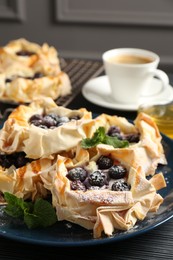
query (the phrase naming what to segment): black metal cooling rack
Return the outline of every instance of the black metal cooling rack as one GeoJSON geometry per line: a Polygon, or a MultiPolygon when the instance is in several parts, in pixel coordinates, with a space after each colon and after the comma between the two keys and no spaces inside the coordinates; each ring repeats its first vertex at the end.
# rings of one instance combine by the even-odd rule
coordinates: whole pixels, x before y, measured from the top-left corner
{"type": "Polygon", "coordinates": [[[66,107],[76,96],[81,90],[84,84],[90,79],[96,77],[102,73],[104,69],[101,61],[95,61],[80,59],[61,59],[61,67],[62,71],[64,71],[68,74],[71,81],[72,86],[72,90],[71,94],[67,95],[68,96],[58,98],[55,102],[59,105],[61,105],[66,107]]]}

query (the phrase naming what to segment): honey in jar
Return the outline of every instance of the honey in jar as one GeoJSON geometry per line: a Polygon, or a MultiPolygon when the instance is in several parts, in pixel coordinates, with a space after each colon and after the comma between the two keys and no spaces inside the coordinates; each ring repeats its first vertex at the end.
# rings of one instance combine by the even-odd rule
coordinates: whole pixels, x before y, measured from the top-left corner
{"type": "Polygon", "coordinates": [[[169,102],[171,103],[163,104],[147,104],[140,105],[138,110],[139,112],[143,112],[151,116],[152,119],[154,120],[158,127],[161,133],[162,133],[173,139],[173,102],[169,102]]]}

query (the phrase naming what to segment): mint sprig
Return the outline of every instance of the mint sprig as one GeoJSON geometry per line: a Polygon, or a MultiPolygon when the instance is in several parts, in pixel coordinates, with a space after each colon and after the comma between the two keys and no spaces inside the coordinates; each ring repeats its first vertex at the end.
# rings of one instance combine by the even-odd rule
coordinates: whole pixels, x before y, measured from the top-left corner
{"type": "Polygon", "coordinates": [[[9,216],[22,219],[27,226],[30,229],[38,227],[47,227],[52,225],[57,222],[57,218],[55,210],[52,205],[48,201],[41,198],[37,198],[35,202],[27,202],[22,199],[23,198],[19,198],[12,194],[8,192],[4,192],[4,197],[7,203],[7,205],[4,210],[9,216]]]}
{"type": "Polygon", "coordinates": [[[129,146],[129,142],[126,140],[121,140],[116,137],[114,137],[106,135],[105,128],[103,127],[99,127],[95,132],[92,138],[86,138],[82,139],[81,144],[82,148],[87,149],[95,146],[102,143],[103,144],[105,144],[113,146],[115,148],[122,148],[127,147],[129,146]]]}

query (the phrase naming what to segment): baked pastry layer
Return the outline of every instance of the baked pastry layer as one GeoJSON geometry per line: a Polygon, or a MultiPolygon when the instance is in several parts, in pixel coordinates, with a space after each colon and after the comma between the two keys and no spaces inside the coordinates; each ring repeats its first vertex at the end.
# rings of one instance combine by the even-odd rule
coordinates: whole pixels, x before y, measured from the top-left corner
{"type": "Polygon", "coordinates": [[[62,151],[68,151],[74,147],[80,142],[82,138],[89,136],[89,129],[87,126],[90,122],[90,120],[92,125],[92,114],[84,108],[81,108],[77,110],[72,110],[58,105],[50,98],[44,98],[41,100],[37,99],[28,105],[21,105],[14,109],[4,124],[2,129],[0,132],[0,150],[5,153],[10,154],[16,152],[22,151],[26,153],[26,157],[36,159],[43,157],[49,157],[53,154],[62,151]],[[53,128],[45,128],[41,125],[36,126],[35,124],[30,121],[30,118],[35,115],[44,115],[59,116],[61,120],[66,120],[65,122],[53,128]]]}
{"type": "Polygon", "coordinates": [[[65,72],[61,70],[60,63],[57,50],[53,46],[49,46],[46,42],[42,46],[32,42],[30,42],[25,39],[21,38],[10,42],[5,46],[0,48],[0,99],[6,101],[11,101],[19,103],[30,103],[35,97],[40,98],[45,97],[50,97],[54,99],[54,100],[61,96],[65,96],[71,93],[72,88],[69,76],[65,72]]]}

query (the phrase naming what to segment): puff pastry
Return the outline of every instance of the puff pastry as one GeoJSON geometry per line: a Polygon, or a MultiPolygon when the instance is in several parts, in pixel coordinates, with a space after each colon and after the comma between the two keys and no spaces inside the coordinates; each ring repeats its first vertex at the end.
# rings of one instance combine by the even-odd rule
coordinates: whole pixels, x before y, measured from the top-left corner
{"type": "Polygon", "coordinates": [[[31,103],[34,97],[41,98],[45,96],[53,98],[54,100],[61,96],[65,96],[71,93],[72,88],[70,80],[68,74],[61,70],[60,64],[57,51],[54,47],[50,46],[46,43],[41,46],[35,43],[30,42],[25,39],[21,38],[10,42],[5,46],[0,48],[0,98],[1,100],[17,102],[18,103],[31,103]]]}

